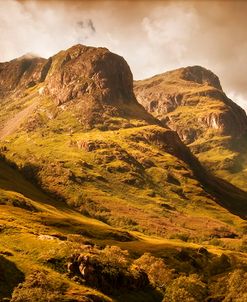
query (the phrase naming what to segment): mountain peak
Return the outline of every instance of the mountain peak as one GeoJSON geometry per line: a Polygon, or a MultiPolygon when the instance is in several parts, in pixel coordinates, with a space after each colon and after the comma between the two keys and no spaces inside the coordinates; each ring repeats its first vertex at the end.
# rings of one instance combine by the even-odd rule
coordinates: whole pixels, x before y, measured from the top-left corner
{"type": "Polygon", "coordinates": [[[116,102],[128,102],[134,99],[133,88],[133,77],[127,62],[121,57],[112,53],[107,48],[101,48],[89,47],[78,44],[65,51],[63,51],[52,57],[52,72],[49,73],[47,80],[47,87],[50,93],[57,99],[58,103],[64,103],[73,99],[84,97],[89,95],[97,99],[102,102],[109,104],[116,102]]]}
{"type": "Polygon", "coordinates": [[[181,78],[185,80],[194,82],[200,84],[206,84],[210,86],[214,87],[217,89],[222,90],[222,88],[218,77],[211,71],[203,67],[195,65],[196,66],[190,66],[183,68],[179,69],[181,70],[181,78]]]}
{"type": "Polygon", "coordinates": [[[40,58],[28,55],[11,61],[6,63],[0,63],[0,97],[13,97],[32,93],[26,89],[33,87],[32,91],[36,96],[40,95],[40,99],[47,97],[60,111],[63,110],[69,111],[72,116],[76,115],[82,126],[88,128],[92,128],[98,125],[102,125],[106,128],[112,118],[125,119],[125,123],[128,124],[130,120],[138,120],[145,124],[146,122],[154,124],[160,123],[145,110],[136,100],[133,90],[133,77],[130,69],[126,61],[120,56],[111,52],[106,48],[101,47],[97,48],[77,44],[66,50],[61,51],[48,59],[40,58]]]}
{"type": "Polygon", "coordinates": [[[91,128],[98,124],[104,124],[105,127],[108,120],[112,118],[120,118],[135,119],[150,122],[154,124],[158,123],[136,100],[133,90],[133,77],[130,69],[124,58],[111,52],[107,48],[99,47],[90,47],[78,44],[64,51],[62,51],[50,58],[50,66],[44,84],[46,93],[51,96],[58,106],[63,105],[70,107],[80,113],[84,124],[91,128]]]}
{"type": "Polygon", "coordinates": [[[18,89],[21,90],[33,86],[38,83],[42,81],[43,68],[47,60],[43,58],[37,57],[31,54],[27,54],[15,59],[8,62],[0,63],[0,95],[5,96],[10,94],[14,92],[18,89]]]}
{"type": "Polygon", "coordinates": [[[14,60],[21,60],[25,59],[23,60],[28,59],[33,59],[37,58],[42,59],[41,57],[34,53],[30,52],[29,52],[27,53],[26,53],[20,57],[19,57],[14,60]]]}
{"type": "Polygon", "coordinates": [[[178,133],[183,141],[188,144],[192,143],[198,139],[210,134],[211,131],[223,135],[235,137],[239,137],[246,133],[247,129],[247,119],[246,114],[242,108],[241,108],[226,96],[221,87],[219,79],[214,73],[200,66],[189,66],[164,73],[142,81],[135,82],[135,91],[138,101],[153,115],[178,133]]]}

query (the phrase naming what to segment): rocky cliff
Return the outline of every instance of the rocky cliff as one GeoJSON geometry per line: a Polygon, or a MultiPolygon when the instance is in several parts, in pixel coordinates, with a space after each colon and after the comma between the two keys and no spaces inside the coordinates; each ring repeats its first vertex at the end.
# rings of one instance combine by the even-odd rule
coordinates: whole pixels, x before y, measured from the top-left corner
{"type": "Polygon", "coordinates": [[[106,128],[112,118],[136,119],[150,123],[157,124],[158,122],[149,114],[145,111],[141,105],[137,102],[133,92],[133,77],[127,62],[121,57],[112,53],[107,48],[97,48],[80,45],[76,45],[65,51],[62,51],[48,59],[39,58],[27,55],[9,62],[0,64],[0,95],[3,97],[14,97],[16,92],[23,94],[25,89],[39,85],[39,94],[45,95],[51,99],[58,109],[73,111],[77,113],[78,118],[85,127],[92,128],[96,125],[103,124],[106,128]]]}
{"type": "Polygon", "coordinates": [[[246,133],[247,129],[247,117],[245,111],[227,97],[223,91],[218,78],[215,74],[208,70],[199,66],[194,66],[179,69],[155,76],[149,79],[135,82],[135,93],[138,100],[150,113],[179,134],[180,138],[187,144],[191,143],[202,137],[207,137],[212,131],[217,134],[235,137],[239,137],[246,133]]]}

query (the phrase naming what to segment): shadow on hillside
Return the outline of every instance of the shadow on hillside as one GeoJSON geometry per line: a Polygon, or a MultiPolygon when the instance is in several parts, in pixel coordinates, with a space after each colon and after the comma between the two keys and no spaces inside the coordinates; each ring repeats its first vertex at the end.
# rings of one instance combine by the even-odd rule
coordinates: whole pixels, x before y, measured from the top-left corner
{"type": "Polygon", "coordinates": [[[0,176],[2,180],[0,184],[0,189],[21,193],[24,196],[34,201],[40,202],[54,206],[54,207],[69,211],[71,210],[69,206],[65,203],[65,199],[60,195],[56,193],[43,189],[40,184],[37,174],[38,166],[29,163],[24,166],[25,167],[19,168],[16,163],[9,160],[2,154],[0,152],[0,165],[3,165],[2,169],[7,172],[0,176]]]}
{"type": "Polygon", "coordinates": [[[11,297],[13,291],[16,286],[20,283],[24,281],[24,274],[19,270],[15,264],[7,259],[1,255],[0,256],[0,300],[4,298],[11,297]]]}

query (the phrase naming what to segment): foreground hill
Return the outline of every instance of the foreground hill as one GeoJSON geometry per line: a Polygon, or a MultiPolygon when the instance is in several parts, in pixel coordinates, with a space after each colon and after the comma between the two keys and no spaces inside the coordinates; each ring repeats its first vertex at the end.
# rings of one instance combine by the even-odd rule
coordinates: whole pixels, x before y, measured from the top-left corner
{"type": "Polygon", "coordinates": [[[219,176],[224,178],[243,189],[246,190],[246,173],[247,119],[245,111],[227,97],[223,91],[217,76],[210,71],[199,66],[194,66],[179,69],[155,76],[149,79],[135,82],[135,91],[138,101],[152,114],[166,125],[177,132],[184,143],[188,145],[193,152],[200,160],[205,165],[213,171],[219,176]]]}
{"type": "MultiPolygon", "coordinates": [[[[164,294],[168,302],[173,297],[174,301],[181,300],[180,283],[187,298],[197,297],[197,301],[203,301],[207,297],[242,297],[245,292],[244,285],[245,271],[235,269],[239,264],[244,269],[247,264],[246,254],[228,250],[213,246],[216,239],[202,243],[207,249],[198,244],[171,239],[169,240],[151,236],[144,236],[139,232],[129,232],[111,227],[104,223],[84,216],[70,208],[65,204],[55,200],[24,179],[15,167],[11,167],[5,160],[1,158],[0,163],[1,174],[0,181],[0,224],[1,228],[0,239],[0,266],[1,270],[0,289],[0,300],[5,301],[19,302],[30,301],[78,301],[82,302],[113,301],[161,301],[164,294]],[[86,256],[95,269],[82,277],[81,273],[71,269],[71,264],[76,265],[73,255],[80,255],[81,259],[86,256]],[[238,289],[230,288],[219,292],[217,286],[230,283],[238,280],[238,289]],[[104,281],[103,287],[100,281],[103,275],[104,281]],[[121,273],[121,284],[117,282],[121,273]],[[100,268],[99,265],[104,268],[104,274],[100,268]],[[149,281],[147,281],[144,272],[147,274],[149,281]],[[152,255],[143,253],[150,251],[152,255]]],[[[235,239],[238,243],[240,250],[245,248],[244,241],[235,239]]]]}
{"type": "MultiPolygon", "coordinates": [[[[168,281],[172,284],[177,280],[182,272],[196,272],[209,282],[209,276],[225,273],[227,269],[233,270],[232,260],[225,255],[221,257],[222,251],[208,246],[213,238],[219,238],[217,244],[225,245],[231,239],[240,251],[244,251],[243,235],[246,230],[247,196],[245,192],[207,172],[180,139],[176,132],[169,129],[144,109],[137,101],[134,95],[132,74],[125,60],[103,48],[96,48],[77,45],[48,59],[25,56],[7,63],[0,63],[0,81],[1,109],[0,116],[1,130],[0,134],[2,158],[0,162],[2,174],[0,180],[2,207],[0,218],[7,227],[0,235],[4,248],[4,255],[18,267],[19,277],[15,284],[27,277],[23,286],[15,290],[12,301],[27,301],[26,293],[32,286],[33,279],[40,278],[41,288],[45,273],[41,276],[40,269],[48,269],[55,280],[67,272],[63,284],[54,284],[47,289],[49,296],[55,289],[61,301],[98,301],[110,300],[117,301],[160,301],[165,292],[162,288],[156,293],[157,283],[148,268],[157,261],[150,256],[134,263],[134,259],[148,251],[167,259],[168,271],[172,276],[168,281]],[[198,255],[196,242],[205,245],[212,253],[202,250],[206,256],[198,255]],[[125,287],[119,288],[120,296],[112,292],[114,285],[119,286],[119,278],[124,281],[125,287]],[[129,250],[130,255],[117,248],[106,248],[107,243],[129,250]],[[90,265],[93,278],[85,276],[85,266],[90,265]],[[106,283],[102,282],[102,274],[107,266],[106,283]],[[30,263],[36,267],[34,275],[28,268],[30,263]],[[189,243],[174,242],[171,238],[179,238],[189,243]],[[92,294],[92,287],[97,288],[101,293],[92,294]],[[85,247],[88,240],[90,244],[97,245],[92,248],[85,247]],[[138,289],[137,297],[133,297],[133,289],[138,289]],[[149,274],[147,279],[140,269],[149,274]],[[214,272],[214,263],[219,265],[214,272]],[[173,277],[172,267],[177,272],[173,277]],[[211,263],[213,268],[207,271],[211,263]],[[18,264],[24,261],[25,266],[18,264]],[[103,297],[102,291],[108,296],[103,297]]],[[[206,284],[193,277],[185,282],[200,283],[202,287],[201,299],[210,295],[206,284]]],[[[245,253],[236,256],[245,264],[245,253]]],[[[57,301],[58,296],[48,297],[52,301],[57,301]]]]}

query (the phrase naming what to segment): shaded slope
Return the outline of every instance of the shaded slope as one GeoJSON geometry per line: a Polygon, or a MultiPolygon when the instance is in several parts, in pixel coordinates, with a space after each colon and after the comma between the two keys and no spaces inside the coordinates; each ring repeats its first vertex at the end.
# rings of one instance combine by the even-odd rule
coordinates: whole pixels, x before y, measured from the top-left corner
{"type": "MultiPolygon", "coordinates": [[[[70,255],[78,252],[94,258],[99,254],[103,262],[107,260],[103,258],[105,250],[109,252],[113,263],[119,259],[124,261],[123,254],[131,263],[137,257],[148,251],[157,256],[163,257],[170,266],[165,268],[168,274],[172,268],[176,268],[176,275],[187,273],[194,273],[207,274],[207,269],[214,268],[214,263],[219,266],[221,272],[229,274],[229,266],[220,268],[222,258],[230,259],[227,255],[220,256],[223,251],[207,244],[207,257],[199,253],[201,245],[174,240],[170,240],[149,236],[144,236],[137,232],[134,232],[135,239],[126,240],[126,232],[112,228],[91,218],[87,218],[70,209],[64,204],[48,197],[23,178],[20,173],[1,160],[0,165],[1,172],[0,183],[0,264],[2,273],[0,282],[1,292],[1,298],[9,298],[14,290],[12,301],[34,301],[48,298],[52,301],[71,301],[86,302],[109,301],[144,301],[148,302],[161,301],[162,295],[151,288],[140,290],[128,290],[125,283],[124,288],[119,288],[117,294],[104,295],[95,288],[99,286],[94,284],[93,289],[81,282],[79,278],[72,278],[66,271],[66,261],[70,255]],[[34,209],[22,207],[17,202],[17,197],[21,203],[25,197],[27,201],[27,196],[34,209]],[[118,250],[117,246],[130,251],[130,256],[124,251],[118,250]],[[25,274],[25,281],[16,289],[17,284],[22,281],[25,274]],[[117,245],[110,248],[104,248],[106,244],[117,245]],[[8,196],[8,201],[3,194],[3,190],[8,196]],[[203,267],[199,266],[203,263],[203,267]]],[[[234,260],[246,262],[246,255],[234,252],[234,260]]],[[[225,218],[230,218],[237,222],[236,217],[226,214],[225,218]]],[[[211,221],[207,219],[207,227],[210,227],[211,221]]],[[[219,214],[221,208],[215,209],[219,214]]],[[[215,221],[215,226],[221,226],[215,221]]],[[[122,270],[121,265],[116,270],[122,270]]],[[[233,252],[228,251],[229,257],[233,252]]],[[[219,230],[218,235],[223,234],[219,230]]],[[[212,275],[216,273],[212,269],[212,275]]],[[[175,180],[170,178],[171,183],[175,180]]]]}
{"type": "MultiPolygon", "coordinates": [[[[62,254],[65,260],[74,250],[83,250],[83,246],[92,239],[97,240],[113,240],[113,242],[133,240],[134,237],[125,231],[114,229],[101,222],[84,216],[70,208],[67,204],[53,199],[30,183],[15,169],[2,159],[0,159],[0,265],[1,272],[0,285],[0,299],[8,299],[12,301],[30,301],[46,299],[53,301],[67,301],[71,300],[81,302],[108,301],[112,301],[110,297],[105,296],[100,292],[71,280],[65,273],[65,264],[59,260],[62,254]],[[49,259],[53,259],[57,257],[58,265],[54,267],[49,266],[49,259]],[[27,286],[26,290],[24,285],[17,287],[22,281],[27,286]],[[52,292],[48,297],[48,288],[52,292]],[[40,284],[43,292],[38,288],[40,284]],[[13,300],[10,298],[14,292],[13,300]]],[[[152,301],[148,294],[147,301],[152,301]]]]}

